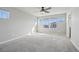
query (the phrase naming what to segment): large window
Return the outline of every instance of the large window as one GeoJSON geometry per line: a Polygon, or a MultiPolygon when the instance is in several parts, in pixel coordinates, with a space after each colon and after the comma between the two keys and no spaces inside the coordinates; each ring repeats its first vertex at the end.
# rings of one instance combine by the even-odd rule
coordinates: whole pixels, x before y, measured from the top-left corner
{"type": "Polygon", "coordinates": [[[57,15],[44,17],[42,17],[36,18],[38,19],[34,22],[37,23],[35,28],[36,32],[43,33],[49,33],[47,34],[51,33],[50,34],[54,33],[58,34],[56,33],[61,34],[65,34],[66,32],[66,14],[59,14],[57,15]]]}
{"type": "Polygon", "coordinates": [[[56,28],[57,27],[57,23],[62,22],[64,22],[64,17],[56,17],[52,18],[48,18],[40,19],[38,21],[39,25],[41,25],[45,28],[50,28],[48,27],[52,28],[56,28]]]}
{"type": "Polygon", "coordinates": [[[2,10],[1,8],[0,13],[0,19],[4,19],[9,18],[10,14],[10,12],[5,10],[2,10]]]}

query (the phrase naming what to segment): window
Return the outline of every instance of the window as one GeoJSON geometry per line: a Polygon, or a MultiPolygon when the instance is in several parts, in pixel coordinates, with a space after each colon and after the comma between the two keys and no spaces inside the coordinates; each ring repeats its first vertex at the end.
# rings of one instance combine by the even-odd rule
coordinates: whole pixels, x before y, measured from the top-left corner
{"type": "Polygon", "coordinates": [[[50,24],[50,28],[56,28],[57,26],[56,22],[54,22],[50,24]]]}
{"type": "Polygon", "coordinates": [[[40,19],[39,22],[39,24],[44,25],[48,25],[48,21],[50,20],[46,19],[40,19]]]}
{"type": "Polygon", "coordinates": [[[47,20],[49,20],[50,28],[56,28],[57,27],[57,23],[62,22],[64,22],[64,17],[57,17],[55,18],[51,18],[47,20]]]}
{"type": "Polygon", "coordinates": [[[46,19],[40,19],[39,22],[39,24],[43,26],[45,28],[49,28],[49,24],[48,21],[50,20],[46,19]]]}
{"type": "Polygon", "coordinates": [[[50,18],[49,20],[49,23],[52,23],[57,22],[55,23],[60,22],[64,22],[64,17],[58,17],[54,18],[50,18]]]}
{"type": "Polygon", "coordinates": [[[9,18],[10,14],[11,13],[5,10],[0,10],[0,18],[3,19],[9,18]]]}
{"type": "Polygon", "coordinates": [[[49,18],[39,19],[38,21],[39,25],[43,26],[45,28],[49,28],[50,25],[50,28],[56,28],[57,27],[57,23],[62,22],[64,22],[64,17],[55,17],[53,18],[49,18]]]}
{"type": "Polygon", "coordinates": [[[41,17],[37,18],[35,22],[36,24],[37,22],[37,26],[35,28],[36,32],[43,33],[48,33],[52,34],[52,33],[65,34],[66,30],[65,32],[66,26],[66,14],[59,14],[57,15],[51,16],[41,17]]]}

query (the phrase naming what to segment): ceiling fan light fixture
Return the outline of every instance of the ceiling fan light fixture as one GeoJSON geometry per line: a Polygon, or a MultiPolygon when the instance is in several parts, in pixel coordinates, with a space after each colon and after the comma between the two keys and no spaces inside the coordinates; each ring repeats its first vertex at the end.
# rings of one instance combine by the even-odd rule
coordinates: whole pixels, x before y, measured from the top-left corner
{"type": "Polygon", "coordinates": [[[40,12],[49,13],[48,9],[49,11],[51,9],[51,7],[47,8],[43,7],[42,6],[40,12]]]}

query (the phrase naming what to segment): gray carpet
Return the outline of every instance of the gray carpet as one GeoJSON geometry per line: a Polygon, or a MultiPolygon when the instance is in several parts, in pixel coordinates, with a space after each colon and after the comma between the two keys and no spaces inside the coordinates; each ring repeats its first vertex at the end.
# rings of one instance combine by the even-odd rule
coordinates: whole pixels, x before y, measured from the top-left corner
{"type": "Polygon", "coordinates": [[[71,40],[63,36],[51,35],[42,35],[36,34],[34,35],[27,36],[19,39],[14,40],[10,42],[8,42],[4,44],[0,44],[0,52],[78,52],[78,51],[73,45],[70,41],[71,40]]]}

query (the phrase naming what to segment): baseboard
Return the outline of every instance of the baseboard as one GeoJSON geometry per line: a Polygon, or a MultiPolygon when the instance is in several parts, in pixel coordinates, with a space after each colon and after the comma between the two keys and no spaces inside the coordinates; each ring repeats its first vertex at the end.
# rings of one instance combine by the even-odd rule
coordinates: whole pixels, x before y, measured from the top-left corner
{"type": "Polygon", "coordinates": [[[79,52],[79,47],[74,43],[72,39],[70,39],[72,43],[79,52]]]}
{"type": "Polygon", "coordinates": [[[4,41],[0,42],[0,44],[4,44],[11,41],[24,37],[28,35],[29,34],[23,34],[25,35],[21,35],[11,39],[4,41]]]}

